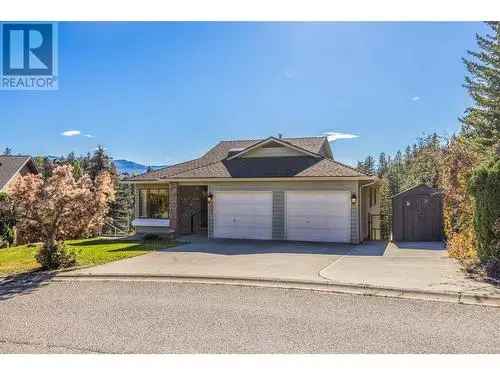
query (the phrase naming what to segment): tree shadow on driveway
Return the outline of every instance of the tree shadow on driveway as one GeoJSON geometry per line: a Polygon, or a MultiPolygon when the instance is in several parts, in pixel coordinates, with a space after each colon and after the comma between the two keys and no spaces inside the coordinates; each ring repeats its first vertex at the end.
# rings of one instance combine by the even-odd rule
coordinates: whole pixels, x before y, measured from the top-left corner
{"type": "Polygon", "coordinates": [[[12,276],[8,276],[0,281],[0,302],[17,296],[30,294],[47,284],[54,275],[54,273],[46,272],[28,272],[24,273],[18,274],[12,276]]]}
{"type": "Polygon", "coordinates": [[[437,241],[431,242],[432,241],[424,242],[426,241],[418,242],[403,242],[398,241],[393,243],[400,249],[413,250],[421,250],[438,251],[442,251],[446,250],[446,246],[445,246],[444,242],[437,241]]]}
{"type": "Polygon", "coordinates": [[[267,254],[276,253],[328,255],[335,255],[346,256],[350,255],[363,256],[383,256],[386,244],[382,245],[368,247],[363,245],[358,245],[346,243],[324,243],[306,242],[284,241],[252,240],[212,239],[205,239],[203,240],[197,240],[164,250],[168,252],[196,252],[223,255],[240,255],[267,254]]]}

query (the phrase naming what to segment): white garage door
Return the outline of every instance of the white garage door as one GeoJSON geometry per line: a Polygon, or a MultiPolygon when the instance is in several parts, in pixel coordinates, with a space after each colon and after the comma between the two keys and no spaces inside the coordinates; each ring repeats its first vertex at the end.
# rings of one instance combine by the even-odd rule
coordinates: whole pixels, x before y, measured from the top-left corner
{"type": "Polygon", "coordinates": [[[332,242],[350,242],[350,193],[345,191],[288,191],[286,194],[286,231],[288,240],[303,241],[332,242]]]}
{"type": "Polygon", "coordinates": [[[272,192],[242,192],[228,191],[226,192],[215,192],[214,197],[214,237],[219,238],[252,239],[272,239],[272,192]]]}

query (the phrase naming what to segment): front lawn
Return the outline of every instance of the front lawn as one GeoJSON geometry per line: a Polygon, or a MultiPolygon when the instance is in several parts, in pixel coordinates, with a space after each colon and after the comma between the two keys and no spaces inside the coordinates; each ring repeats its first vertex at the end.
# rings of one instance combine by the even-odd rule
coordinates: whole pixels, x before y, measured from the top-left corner
{"type": "MultiPolygon", "coordinates": [[[[97,265],[144,254],[150,251],[168,248],[177,245],[172,241],[163,241],[145,242],[119,239],[115,240],[96,238],[92,239],[64,241],[68,250],[74,250],[76,254],[78,265],[83,266],[97,265]]],[[[0,277],[12,274],[38,270],[40,266],[34,258],[39,246],[35,245],[31,246],[24,245],[5,249],[0,249],[0,277]]]]}

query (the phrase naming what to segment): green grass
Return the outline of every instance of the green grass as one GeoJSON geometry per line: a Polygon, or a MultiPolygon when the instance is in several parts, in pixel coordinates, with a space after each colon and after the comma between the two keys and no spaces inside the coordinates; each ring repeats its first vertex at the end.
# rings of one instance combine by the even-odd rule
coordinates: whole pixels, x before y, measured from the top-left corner
{"type": "MultiPolygon", "coordinates": [[[[75,251],[77,259],[78,266],[88,266],[106,263],[126,258],[145,254],[149,251],[168,248],[177,245],[172,241],[166,241],[144,242],[139,241],[106,239],[94,238],[95,239],[75,240],[65,241],[66,249],[75,251]]],[[[40,266],[35,259],[36,252],[38,251],[39,245],[23,245],[0,250],[0,276],[5,276],[20,273],[39,270],[40,266]]]]}

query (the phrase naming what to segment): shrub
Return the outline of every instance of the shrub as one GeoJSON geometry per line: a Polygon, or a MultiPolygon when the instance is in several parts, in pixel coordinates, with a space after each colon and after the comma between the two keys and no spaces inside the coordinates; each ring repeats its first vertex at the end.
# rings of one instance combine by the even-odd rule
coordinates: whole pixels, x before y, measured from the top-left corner
{"type": "Polygon", "coordinates": [[[500,268],[497,264],[500,264],[500,232],[499,228],[500,214],[500,158],[496,157],[495,159],[486,164],[484,164],[475,170],[470,181],[469,188],[471,193],[474,198],[474,228],[477,241],[477,253],[481,262],[486,265],[488,269],[493,270],[500,268]]]}
{"type": "Polygon", "coordinates": [[[45,242],[40,249],[36,256],[36,260],[41,264],[42,268],[46,270],[70,267],[76,265],[76,254],[72,251],[68,251],[62,241],[57,243],[50,247],[45,242]]]}
{"type": "Polygon", "coordinates": [[[464,227],[462,231],[453,233],[448,239],[447,246],[449,255],[455,258],[461,262],[468,271],[472,270],[478,265],[478,261],[476,253],[476,240],[475,233],[472,227],[464,227]]]}
{"type": "Polygon", "coordinates": [[[380,185],[380,209],[381,219],[380,223],[381,233],[381,238],[386,240],[390,239],[392,230],[392,201],[390,188],[388,179],[382,177],[380,185]]]}
{"type": "Polygon", "coordinates": [[[15,223],[15,220],[12,206],[11,201],[6,193],[0,191],[0,245],[4,244],[7,245],[12,245],[15,239],[15,233],[13,227],[15,223]]]}
{"type": "Polygon", "coordinates": [[[449,255],[456,258],[469,268],[474,264],[478,263],[476,248],[476,238],[473,223],[473,205],[472,198],[468,191],[468,184],[474,168],[479,163],[480,157],[478,154],[462,136],[451,139],[444,152],[442,163],[441,185],[444,192],[443,211],[444,229],[447,240],[447,246],[449,255]]]}
{"type": "Polygon", "coordinates": [[[0,240],[1,240],[9,245],[9,246],[13,244],[15,239],[15,234],[14,230],[11,226],[5,225],[2,230],[2,233],[0,233],[0,240]]]}

